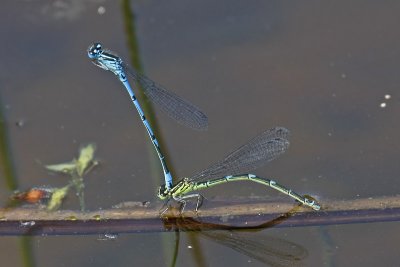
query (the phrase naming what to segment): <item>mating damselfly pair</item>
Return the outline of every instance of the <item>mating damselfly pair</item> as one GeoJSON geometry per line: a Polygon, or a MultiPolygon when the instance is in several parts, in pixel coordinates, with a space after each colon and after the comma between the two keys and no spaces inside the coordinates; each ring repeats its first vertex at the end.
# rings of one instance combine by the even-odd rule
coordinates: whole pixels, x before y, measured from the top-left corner
{"type": "Polygon", "coordinates": [[[289,145],[288,137],[290,132],[284,127],[276,127],[263,132],[230,154],[226,158],[189,178],[185,178],[174,185],[172,177],[158,142],[152,130],[128,81],[127,74],[131,75],[134,80],[142,87],[147,97],[171,117],[190,128],[201,130],[208,127],[208,118],[200,109],[154,82],[150,79],[128,67],[116,54],[103,48],[100,43],[95,43],[88,48],[88,55],[96,66],[114,73],[126,88],[135,106],[152,142],[161,163],[164,174],[165,182],[158,190],[158,198],[163,199],[173,199],[183,203],[182,211],[188,198],[197,197],[196,211],[201,204],[203,198],[200,194],[192,192],[227,182],[247,180],[265,185],[285,194],[306,205],[316,210],[320,209],[319,204],[309,197],[300,195],[272,180],[257,176],[249,172],[278,157],[286,151],[289,145]]]}

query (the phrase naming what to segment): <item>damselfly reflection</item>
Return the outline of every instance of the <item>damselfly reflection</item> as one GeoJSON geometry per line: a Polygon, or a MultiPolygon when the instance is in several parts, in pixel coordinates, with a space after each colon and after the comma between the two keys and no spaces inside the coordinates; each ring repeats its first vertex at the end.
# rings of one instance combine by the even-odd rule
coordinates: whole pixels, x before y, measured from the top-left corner
{"type": "Polygon", "coordinates": [[[259,225],[250,227],[237,227],[211,223],[204,223],[191,218],[180,217],[174,220],[168,219],[164,221],[166,228],[175,230],[179,232],[197,232],[200,236],[232,249],[240,253],[258,261],[274,267],[303,266],[303,261],[308,255],[307,250],[300,245],[280,238],[258,234],[261,230],[272,227],[280,223],[288,218],[295,213],[296,207],[289,212],[275,219],[259,225]],[[224,230],[211,230],[213,229],[226,229],[224,230]]]}

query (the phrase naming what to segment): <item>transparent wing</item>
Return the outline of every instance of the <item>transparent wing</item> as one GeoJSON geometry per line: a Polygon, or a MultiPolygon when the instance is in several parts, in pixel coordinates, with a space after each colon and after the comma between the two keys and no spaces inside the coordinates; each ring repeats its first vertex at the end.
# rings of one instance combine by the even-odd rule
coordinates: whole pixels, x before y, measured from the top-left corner
{"type": "Polygon", "coordinates": [[[200,181],[201,180],[208,180],[214,178],[223,177],[227,175],[234,175],[248,173],[253,170],[278,157],[286,151],[289,146],[289,141],[287,140],[289,136],[289,130],[282,127],[277,127],[270,129],[263,132],[251,140],[246,144],[240,147],[231,153],[221,161],[214,164],[191,177],[192,180],[200,181]]]}
{"type": "Polygon", "coordinates": [[[267,236],[258,235],[253,235],[249,233],[244,234],[236,231],[201,231],[201,235],[230,248],[259,261],[274,267],[303,266],[302,260],[307,257],[308,253],[303,247],[295,243],[278,238],[267,236]]]}
{"type": "Polygon", "coordinates": [[[180,123],[184,125],[193,129],[200,130],[206,130],[208,126],[208,119],[206,115],[197,107],[183,99],[177,95],[171,92],[164,88],[145,76],[137,72],[125,65],[124,67],[127,73],[128,73],[142,86],[145,93],[148,98],[154,103],[158,106],[168,115],[180,123]]]}

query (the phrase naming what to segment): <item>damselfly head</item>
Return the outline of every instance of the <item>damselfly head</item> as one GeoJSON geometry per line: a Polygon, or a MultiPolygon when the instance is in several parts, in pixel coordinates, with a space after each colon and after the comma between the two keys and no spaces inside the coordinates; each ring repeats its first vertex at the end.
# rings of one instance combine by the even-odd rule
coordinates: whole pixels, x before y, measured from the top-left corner
{"type": "Polygon", "coordinates": [[[158,190],[157,196],[162,200],[167,198],[168,196],[169,190],[167,189],[166,188],[165,184],[164,184],[160,186],[158,190]]]}
{"type": "Polygon", "coordinates": [[[97,59],[102,52],[103,52],[101,43],[95,43],[90,46],[89,47],[87,51],[88,55],[89,58],[93,59],[97,59]]]}

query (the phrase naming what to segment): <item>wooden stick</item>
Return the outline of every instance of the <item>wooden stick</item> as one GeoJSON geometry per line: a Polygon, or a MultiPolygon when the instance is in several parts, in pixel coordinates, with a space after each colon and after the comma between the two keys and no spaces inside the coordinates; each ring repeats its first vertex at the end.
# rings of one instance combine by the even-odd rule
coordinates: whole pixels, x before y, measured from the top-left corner
{"type": "Polygon", "coordinates": [[[63,235],[86,234],[108,234],[146,232],[155,232],[170,231],[175,221],[180,220],[175,226],[182,230],[230,229],[241,228],[251,228],[264,227],[268,225],[276,227],[293,227],[376,222],[395,221],[400,220],[400,196],[367,198],[352,200],[330,201],[326,200],[321,201],[322,211],[314,211],[308,208],[300,207],[293,209],[296,205],[289,203],[268,202],[262,199],[250,199],[231,201],[206,201],[197,214],[188,207],[182,215],[175,209],[169,209],[160,219],[160,210],[163,204],[159,202],[150,205],[139,202],[131,202],[123,203],[112,209],[87,212],[65,210],[50,212],[38,207],[0,209],[0,235],[63,235]],[[195,229],[193,229],[193,219],[197,223],[195,229]]]}

